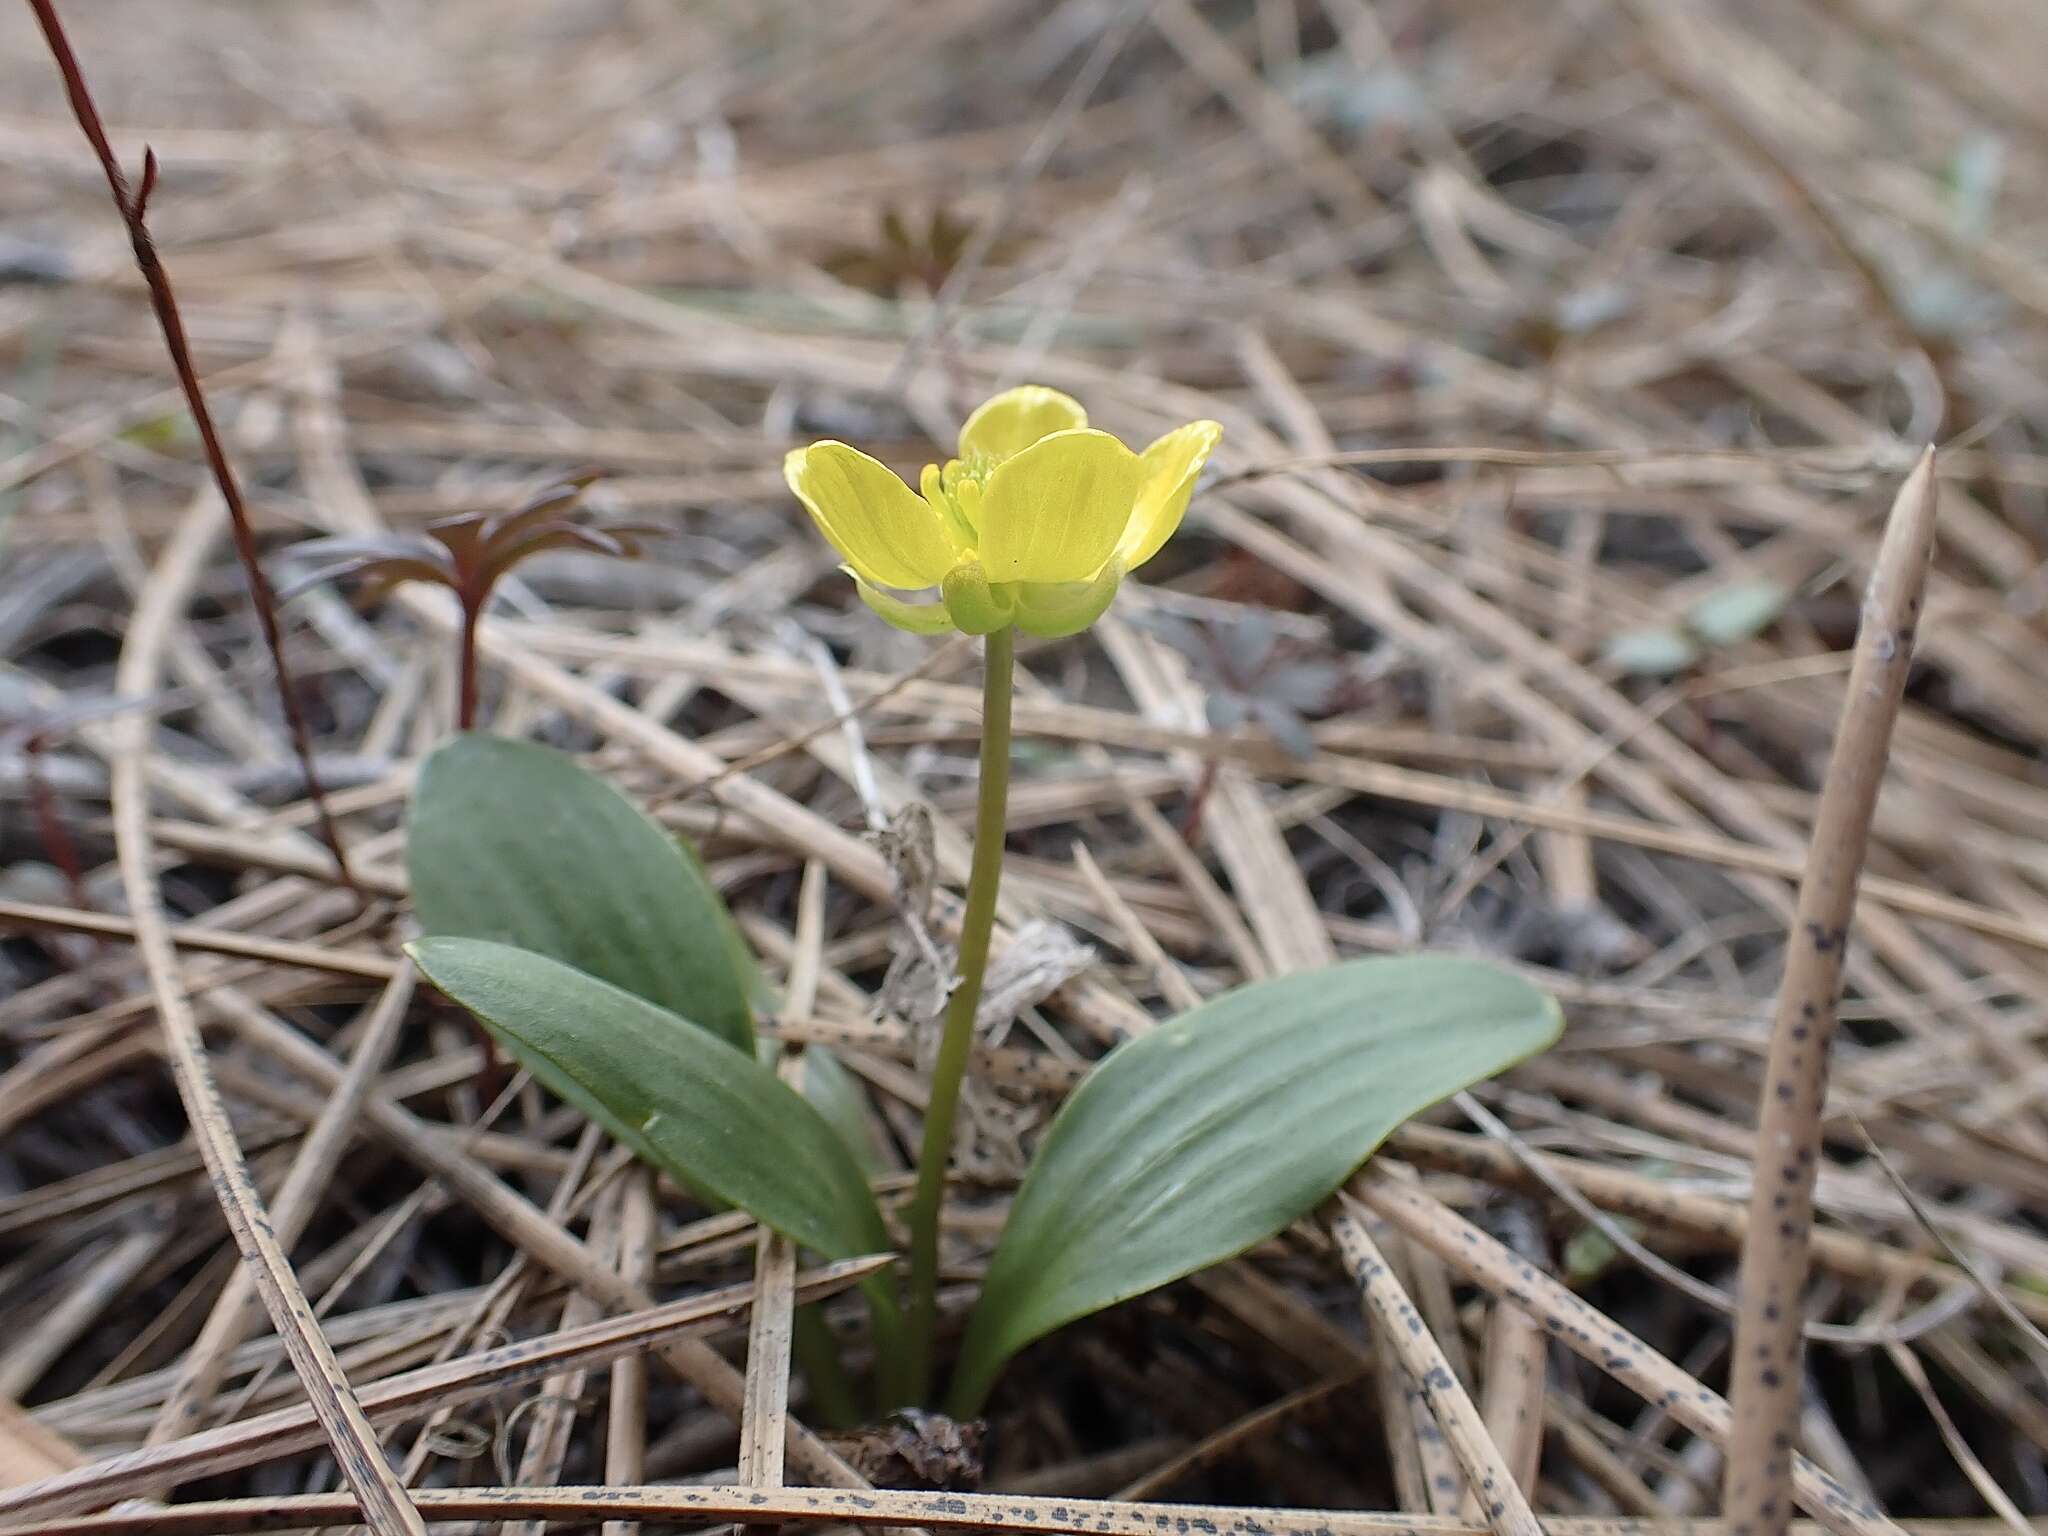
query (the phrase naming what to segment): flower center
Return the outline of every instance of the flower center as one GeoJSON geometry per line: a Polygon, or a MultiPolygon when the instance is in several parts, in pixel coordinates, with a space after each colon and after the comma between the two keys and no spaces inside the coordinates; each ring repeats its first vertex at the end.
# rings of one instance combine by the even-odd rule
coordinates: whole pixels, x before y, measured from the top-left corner
{"type": "Polygon", "coordinates": [[[984,482],[997,461],[986,455],[977,454],[965,459],[951,459],[942,467],[927,464],[921,477],[920,488],[925,498],[946,520],[963,546],[970,550],[978,547],[981,502],[984,482]]]}

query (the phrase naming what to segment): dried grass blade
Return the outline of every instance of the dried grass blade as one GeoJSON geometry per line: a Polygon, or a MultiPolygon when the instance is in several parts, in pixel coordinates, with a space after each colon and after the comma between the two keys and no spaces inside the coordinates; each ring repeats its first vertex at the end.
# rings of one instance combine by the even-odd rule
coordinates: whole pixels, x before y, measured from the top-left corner
{"type": "MultiPolygon", "coordinates": [[[[357,1133],[361,1104],[375,1085],[397,1037],[413,993],[413,971],[404,961],[371,1008],[345,1077],[303,1140],[276,1198],[272,1217],[281,1245],[288,1246],[301,1234],[316,1212],[338,1160],[357,1133]]],[[[243,1265],[234,1271],[189,1350],[144,1445],[161,1444],[191,1429],[218,1388],[233,1353],[245,1339],[254,1320],[253,1270],[243,1265]]]]}
{"type": "MultiPolygon", "coordinates": [[[[492,1174],[447,1137],[386,1096],[371,1095],[364,1110],[371,1125],[417,1165],[440,1178],[481,1217],[540,1264],[614,1309],[643,1309],[654,1305],[650,1293],[598,1258],[589,1248],[492,1174]]],[[[698,1340],[683,1338],[663,1344],[659,1357],[721,1410],[737,1420],[744,1395],[743,1377],[723,1357],[698,1340]]],[[[342,1067],[316,1045],[259,1010],[240,1012],[234,1019],[262,1048],[329,1090],[342,1078],[342,1067]]],[[[848,1463],[806,1427],[790,1421],[791,1461],[808,1477],[833,1486],[860,1489],[868,1485],[848,1463]]]]}
{"type": "MultiPolygon", "coordinates": [[[[363,1502],[365,1521],[378,1533],[425,1533],[424,1523],[386,1462],[374,1434],[331,1349],[315,1322],[243,1159],[207,1060],[205,1046],[170,937],[155,872],[156,857],[149,829],[146,763],[151,751],[152,720],[142,712],[123,712],[112,724],[120,748],[113,762],[111,791],[117,862],[176,1084],[236,1245],[253,1269],[258,1290],[345,1476],[363,1502]]],[[[192,587],[217,528],[221,504],[210,491],[197,500],[145,586],[123,643],[116,673],[116,690],[126,697],[144,697],[157,690],[164,637],[192,587]]]]}
{"type": "MultiPolygon", "coordinates": [[[[507,1386],[538,1380],[569,1368],[599,1364],[667,1340],[703,1334],[744,1314],[751,1305],[752,1285],[731,1287],[404,1373],[367,1387],[361,1395],[365,1413],[386,1422],[469,1401],[507,1386]]],[[[312,1406],[299,1405],[199,1433],[153,1449],[116,1456],[40,1482],[0,1492],[0,1528],[34,1516],[39,1526],[47,1517],[99,1507],[163,1482],[181,1482],[318,1447],[323,1436],[312,1406]]],[[[806,1300],[836,1293],[890,1262],[884,1255],[821,1266],[798,1277],[798,1294],[806,1300]]]]}
{"type": "Polygon", "coordinates": [[[1477,1408],[1453,1371],[1423,1318],[1407,1296],[1370,1233],[1365,1213],[1345,1203],[1342,1194],[1326,1214],[1327,1225],[1371,1315],[1375,1335],[1387,1339],[1403,1370],[1416,1385],[1438,1423],[1493,1536],[1542,1536],[1542,1529],[1526,1497],[1508,1469],[1477,1408]]]}
{"type": "MultiPolygon", "coordinates": [[[[1728,1402],[1586,1301],[1426,1194],[1378,1169],[1369,1168],[1350,1184],[1346,1192],[1492,1295],[1527,1312],[1551,1336],[1705,1440],[1725,1448],[1731,1431],[1728,1402]]],[[[1799,1504],[1837,1536],[1902,1536],[1902,1529],[1803,1457],[1796,1457],[1793,1469],[1794,1492],[1799,1504]]]]}
{"type": "MultiPolygon", "coordinates": [[[[609,1483],[626,1484],[639,1481],[644,1474],[647,1439],[648,1366],[643,1357],[630,1353],[613,1364],[605,1441],[605,1476],[609,1483]]],[[[622,1200],[619,1269],[623,1278],[642,1287],[652,1285],[659,1237],[659,1213],[655,1195],[655,1175],[643,1166],[629,1170],[622,1200]]],[[[607,1522],[603,1536],[632,1536],[633,1526],[623,1522],[607,1522]]]]}

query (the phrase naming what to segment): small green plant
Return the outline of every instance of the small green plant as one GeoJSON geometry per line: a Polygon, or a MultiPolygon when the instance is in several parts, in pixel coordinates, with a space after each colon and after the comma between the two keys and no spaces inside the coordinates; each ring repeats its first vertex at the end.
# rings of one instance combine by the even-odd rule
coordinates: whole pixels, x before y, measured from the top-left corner
{"type": "Polygon", "coordinates": [[[509,512],[462,512],[430,522],[419,535],[335,536],[309,540],[293,547],[294,558],[320,562],[278,593],[281,599],[315,585],[347,577],[362,579],[361,601],[375,602],[397,584],[414,580],[448,588],[460,604],[458,730],[474,728],[478,706],[477,631],[498,582],[529,557],[549,550],[575,548],[621,558],[638,557],[637,535],[657,531],[650,525],[595,518],[580,506],[586,490],[601,477],[586,472],[551,485],[509,512]]]}
{"type": "Polygon", "coordinates": [[[897,208],[888,209],[880,216],[878,237],[866,243],[846,245],[828,255],[822,264],[838,280],[886,299],[894,299],[907,289],[937,295],[963,257],[976,228],[971,222],[955,217],[942,203],[934,208],[927,225],[914,230],[897,208]]]}
{"type": "Polygon", "coordinates": [[[1773,580],[1740,580],[1712,591],[1690,605],[1673,624],[1621,631],[1610,638],[1603,650],[1603,660],[1625,675],[1660,678],[1674,676],[1695,667],[1710,650],[1730,647],[1760,635],[1782,616],[1793,594],[1773,580]]]}
{"type": "MultiPolygon", "coordinates": [[[[359,601],[374,604],[400,583],[415,581],[445,587],[459,604],[457,730],[473,730],[479,706],[478,629],[499,581],[530,556],[552,549],[576,548],[621,558],[638,558],[637,534],[655,531],[651,526],[594,518],[581,505],[586,490],[601,477],[589,471],[549,485],[509,512],[466,511],[433,521],[421,533],[372,536],[329,536],[294,545],[292,556],[312,563],[296,579],[276,589],[280,603],[311,587],[346,578],[359,579],[359,601]]],[[[478,1030],[482,1060],[477,1080],[480,1101],[495,1097],[500,1066],[488,1031],[478,1030]]]]}
{"type": "MultiPolygon", "coordinates": [[[[537,746],[465,735],[439,750],[423,770],[412,811],[409,856],[423,938],[411,950],[428,979],[476,1015],[543,1082],[679,1181],[834,1259],[886,1247],[887,1235],[849,1132],[780,1082],[753,1046],[758,976],[705,872],[686,848],[571,760],[537,746]]],[[[1551,999],[1502,969],[1460,956],[1416,955],[1360,960],[1245,985],[1121,1045],[1098,1065],[1056,1116],[1016,1194],[943,1402],[957,1416],[977,1414],[1010,1357],[1054,1328],[1243,1252],[1312,1211],[1409,1115],[1551,1044],[1563,1022],[1551,999]]],[[[1071,636],[1101,616],[1126,574],[1152,557],[1178,527],[1221,428],[1193,422],[1137,453],[1089,425],[1076,401],[1035,385],[997,396],[969,417],[954,461],[924,469],[921,495],[858,449],[828,441],[790,454],[785,476],[877,614],[914,633],[960,630],[987,637],[975,849],[910,1210],[907,1303],[882,1279],[867,1283],[881,1407],[934,1400],[939,1239],[954,1120],[990,949],[1005,832],[1014,632],[1071,636]]],[[[835,1365],[806,1359],[831,1390],[835,1365]]]]}

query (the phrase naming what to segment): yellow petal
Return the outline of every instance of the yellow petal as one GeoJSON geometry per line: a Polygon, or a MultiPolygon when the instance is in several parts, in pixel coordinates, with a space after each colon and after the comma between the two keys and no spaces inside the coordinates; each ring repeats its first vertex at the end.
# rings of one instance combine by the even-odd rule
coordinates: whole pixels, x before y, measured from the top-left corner
{"type": "Polygon", "coordinates": [[[955,627],[944,603],[911,604],[884,592],[866,582],[849,567],[844,567],[856,581],[858,595],[867,606],[892,626],[910,633],[927,635],[945,632],[955,627]]]}
{"type": "Polygon", "coordinates": [[[785,458],[785,479],[830,543],[865,581],[878,586],[915,589],[936,585],[960,553],[940,514],[879,462],[845,444],[828,440],[792,452],[785,458]]]}
{"type": "Polygon", "coordinates": [[[1062,583],[1022,583],[1017,591],[1015,624],[1020,628],[1040,637],[1055,638],[1073,635],[1093,624],[1110,605],[1125,573],[1121,560],[1113,557],[1093,580],[1062,583]]]}
{"type": "Polygon", "coordinates": [[[1152,558],[1179,526],[1204,465],[1223,434],[1219,423],[1205,420],[1188,424],[1157,439],[1140,456],[1143,477],[1134,510],[1116,550],[1129,569],[1134,569],[1152,558]]]}
{"type": "Polygon", "coordinates": [[[1088,419],[1083,408],[1069,396],[1041,385],[1019,386],[992,397],[974,411],[960,430],[958,446],[961,459],[985,458],[996,461],[1006,459],[1054,432],[1086,427],[1088,419]]]}
{"type": "Polygon", "coordinates": [[[1086,429],[1058,432],[1035,443],[996,467],[986,480],[979,522],[979,556],[992,581],[1068,582],[1091,579],[1115,550],[1130,517],[1140,482],[1140,458],[1107,433],[1086,429]]]}

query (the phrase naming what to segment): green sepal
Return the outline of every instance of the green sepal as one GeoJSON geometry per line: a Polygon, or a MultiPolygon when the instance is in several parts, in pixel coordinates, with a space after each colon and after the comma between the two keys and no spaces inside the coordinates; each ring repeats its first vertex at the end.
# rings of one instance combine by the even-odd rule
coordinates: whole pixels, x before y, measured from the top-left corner
{"type": "Polygon", "coordinates": [[[990,584],[980,562],[968,558],[948,572],[942,583],[944,605],[955,627],[968,634],[986,635],[1009,626],[1016,619],[1016,583],[990,584]]]}
{"type": "Polygon", "coordinates": [[[849,566],[841,566],[855,580],[858,594],[863,602],[882,619],[894,627],[913,634],[928,635],[943,633],[956,627],[945,605],[939,603],[915,604],[903,601],[867,583],[849,566]]]}
{"type": "Polygon", "coordinates": [[[1107,609],[1114,598],[1126,571],[1122,561],[1112,558],[1092,581],[1056,583],[1019,583],[1015,624],[1029,633],[1045,638],[1060,638],[1076,634],[1092,625],[1107,609]]]}

